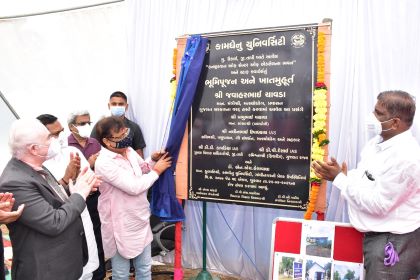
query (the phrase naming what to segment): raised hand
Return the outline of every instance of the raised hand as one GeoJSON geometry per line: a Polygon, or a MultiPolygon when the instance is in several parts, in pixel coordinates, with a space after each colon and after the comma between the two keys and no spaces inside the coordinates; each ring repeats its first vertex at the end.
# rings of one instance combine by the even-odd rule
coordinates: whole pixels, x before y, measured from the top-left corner
{"type": "Polygon", "coordinates": [[[99,152],[96,153],[91,155],[88,160],[90,166],[92,170],[93,170],[96,160],[99,154],[99,152]]]}
{"type": "Polygon", "coordinates": [[[11,211],[13,207],[15,199],[13,198],[13,194],[8,192],[4,193],[0,193],[0,209],[4,211],[11,211]]]}
{"type": "MultiPolygon", "coordinates": [[[[348,168],[346,162],[343,162],[341,166],[341,172],[345,174],[346,176],[347,174],[348,168]]],[[[326,162],[330,165],[334,165],[333,166],[337,164],[338,166],[338,164],[335,158],[333,157],[331,157],[329,162],[326,162]]]]}
{"type": "Polygon", "coordinates": [[[4,223],[5,224],[10,223],[15,221],[20,217],[22,213],[24,208],[24,204],[20,205],[16,211],[11,211],[14,205],[15,199],[13,198],[13,194],[9,193],[0,193],[0,223],[4,223]]]}
{"type": "Polygon", "coordinates": [[[78,153],[70,153],[70,161],[66,169],[63,179],[65,182],[69,182],[70,178],[71,179],[74,181],[77,177],[80,171],[80,157],[78,153]]]}
{"type": "Polygon", "coordinates": [[[151,158],[153,161],[157,162],[165,153],[165,151],[163,150],[159,150],[161,151],[156,151],[152,153],[151,158]]]}
{"type": "Polygon", "coordinates": [[[164,153],[156,163],[153,168],[154,171],[159,175],[163,173],[164,171],[170,167],[172,163],[172,159],[169,155],[167,151],[166,153],[164,153]]]}
{"type": "Polygon", "coordinates": [[[70,193],[78,193],[83,196],[82,197],[86,198],[92,191],[96,191],[98,187],[101,183],[101,181],[98,176],[87,167],[85,167],[80,173],[75,184],[74,184],[72,179],[70,179],[69,184],[70,193]]]}
{"type": "MultiPolygon", "coordinates": [[[[331,158],[329,162],[313,161],[312,166],[316,175],[321,178],[326,180],[333,181],[337,175],[341,172],[342,172],[342,168],[340,166],[337,162],[335,158],[331,158]]],[[[346,168],[347,170],[347,168],[344,162],[345,169],[346,168]]]]}

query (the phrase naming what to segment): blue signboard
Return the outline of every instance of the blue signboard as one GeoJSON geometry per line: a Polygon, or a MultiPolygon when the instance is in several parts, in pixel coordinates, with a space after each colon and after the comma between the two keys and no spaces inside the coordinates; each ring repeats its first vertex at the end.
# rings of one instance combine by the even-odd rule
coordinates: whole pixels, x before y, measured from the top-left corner
{"type": "Polygon", "coordinates": [[[302,263],[298,262],[293,262],[293,279],[300,278],[301,280],[302,276],[302,263]]]}

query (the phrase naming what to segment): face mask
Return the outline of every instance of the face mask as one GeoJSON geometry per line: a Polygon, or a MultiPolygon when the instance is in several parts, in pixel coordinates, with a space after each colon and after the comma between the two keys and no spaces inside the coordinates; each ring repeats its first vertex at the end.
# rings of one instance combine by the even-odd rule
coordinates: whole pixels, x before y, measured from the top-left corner
{"type": "Polygon", "coordinates": [[[114,147],[120,149],[129,147],[130,145],[131,147],[132,142],[132,138],[131,134],[128,134],[126,137],[121,140],[117,142],[115,142],[116,146],[114,147]]]}
{"type": "Polygon", "coordinates": [[[112,116],[116,116],[119,117],[124,115],[125,113],[125,107],[123,106],[111,106],[110,108],[111,114],[112,116]]]}
{"type": "Polygon", "coordinates": [[[370,138],[379,135],[383,132],[391,130],[393,128],[391,128],[384,130],[383,131],[381,123],[385,123],[390,121],[394,119],[392,117],[391,119],[381,122],[379,121],[373,113],[371,113],[367,119],[366,124],[367,131],[369,139],[370,138]]]}
{"type": "Polygon", "coordinates": [[[65,132],[61,132],[58,137],[57,140],[61,148],[62,147],[66,147],[68,146],[68,142],[66,137],[64,133],[65,132]]]}
{"type": "Polygon", "coordinates": [[[78,131],[78,135],[83,138],[88,138],[90,136],[91,130],[91,126],[88,124],[83,125],[85,126],[74,126],[78,131]]]}
{"type": "MultiPolygon", "coordinates": [[[[58,139],[56,138],[51,138],[51,141],[49,146],[47,155],[38,155],[36,156],[45,157],[47,160],[52,158],[59,154],[61,150],[61,145],[58,139]]],[[[45,146],[47,145],[43,145],[37,144],[39,146],[45,146]]]]}

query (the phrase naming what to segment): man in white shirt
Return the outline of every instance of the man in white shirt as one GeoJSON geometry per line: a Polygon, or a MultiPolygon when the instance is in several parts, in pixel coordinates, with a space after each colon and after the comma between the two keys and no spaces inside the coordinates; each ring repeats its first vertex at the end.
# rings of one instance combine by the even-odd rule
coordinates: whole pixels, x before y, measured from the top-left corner
{"type": "MultiPolygon", "coordinates": [[[[43,164],[59,182],[62,186],[67,187],[68,183],[70,179],[75,180],[81,169],[85,168],[90,166],[88,162],[83,155],[79,156],[80,151],[76,148],[67,145],[67,140],[64,136],[64,128],[55,116],[45,114],[37,117],[40,122],[45,125],[49,131],[51,136],[59,139],[61,146],[60,152],[52,158],[47,160],[43,164]]],[[[86,207],[81,214],[81,217],[85,234],[88,254],[89,256],[88,261],[84,267],[82,275],[79,279],[82,280],[88,280],[92,279],[93,273],[99,266],[99,262],[97,249],[97,245],[94,234],[93,226],[90,215],[86,207]]],[[[92,172],[89,168],[88,172],[92,172]]]]}
{"type": "Polygon", "coordinates": [[[340,166],[334,158],[325,163],[318,161],[314,162],[312,166],[319,177],[330,181],[341,190],[341,194],[347,202],[350,221],[353,226],[361,232],[365,232],[364,243],[364,260],[366,271],[366,279],[415,279],[420,272],[420,251],[419,247],[420,233],[420,148],[410,129],[415,113],[415,100],[408,93],[401,91],[388,91],[379,93],[373,114],[367,126],[368,130],[377,135],[369,141],[362,151],[360,161],[355,169],[348,172],[345,163],[340,166]]]}

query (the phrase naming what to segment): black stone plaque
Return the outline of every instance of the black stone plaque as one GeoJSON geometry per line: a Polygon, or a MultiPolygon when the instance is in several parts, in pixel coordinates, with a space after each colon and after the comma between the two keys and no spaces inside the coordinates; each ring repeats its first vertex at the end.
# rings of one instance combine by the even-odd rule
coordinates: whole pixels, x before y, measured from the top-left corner
{"type": "Polygon", "coordinates": [[[304,210],[308,199],[310,170],[312,113],[312,96],[315,74],[317,26],[293,27],[279,31],[215,37],[210,38],[209,47],[205,67],[193,107],[190,136],[189,199],[298,210],[304,210]]]}

